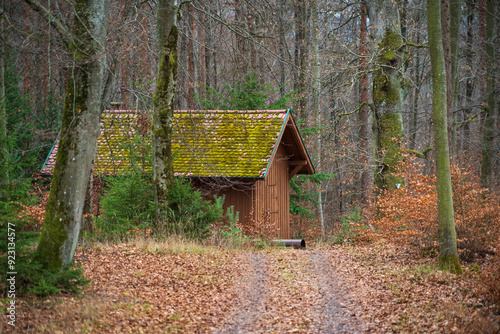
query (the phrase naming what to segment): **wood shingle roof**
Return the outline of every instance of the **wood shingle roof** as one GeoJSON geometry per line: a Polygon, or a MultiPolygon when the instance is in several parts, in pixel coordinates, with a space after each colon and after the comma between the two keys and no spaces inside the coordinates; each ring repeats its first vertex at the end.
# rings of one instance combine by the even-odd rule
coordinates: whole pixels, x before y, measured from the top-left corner
{"type": "Polygon", "coordinates": [[[286,110],[279,110],[275,111],[239,111],[179,112],[175,114],[174,132],[173,136],[172,149],[174,156],[174,171],[178,175],[205,177],[213,177],[217,176],[259,178],[264,176],[280,136],[285,126],[286,110]]]}
{"type": "MultiPolygon", "coordinates": [[[[285,110],[227,111],[175,111],[172,142],[172,152],[174,156],[174,171],[176,175],[203,177],[264,178],[277,146],[286,128],[292,122],[290,112],[285,110]]],[[[147,171],[152,170],[150,158],[151,152],[151,138],[149,132],[150,125],[148,114],[144,112],[124,111],[104,111],[101,123],[101,134],[98,140],[94,169],[96,173],[115,175],[129,172],[132,167],[147,171]]],[[[50,174],[55,163],[56,144],[42,169],[42,173],[50,174]]],[[[311,163],[301,139],[300,143],[309,163],[311,163]]]]}

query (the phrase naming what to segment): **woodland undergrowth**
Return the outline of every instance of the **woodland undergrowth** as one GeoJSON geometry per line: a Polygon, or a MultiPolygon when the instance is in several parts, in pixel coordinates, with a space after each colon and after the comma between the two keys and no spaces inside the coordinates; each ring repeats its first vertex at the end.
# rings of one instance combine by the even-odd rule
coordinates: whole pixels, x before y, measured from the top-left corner
{"type": "MultiPolygon", "coordinates": [[[[422,167],[415,157],[407,156],[404,162],[399,166],[397,175],[406,181],[399,189],[383,190],[377,195],[372,207],[373,218],[371,222],[373,228],[359,231],[364,237],[376,240],[382,238],[387,239],[392,242],[409,244],[419,247],[423,256],[437,254],[439,246],[438,231],[438,214],[436,184],[435,175],[426,175],[421,173],[422,167]]],[[[480,187],[479,176],[472,172],[473,168],[461,167],[454,163],[452,167],[452,181],[455,222],[457,234],[457,241],[461,261],[472,262],[479,258],[483,258],[488,254],[493,255],[495,246],[500,236],[500,196],[480,187]]]]}
{"type": "MultiPolygon", "coordinates": [[[[362,226],[371,228],[358,229],[359,224],[354,224],[358,241],[384,241],[392,244],[409,245],[417,251],[421,258],[437,258],[439,251],[437,194],[435,175],[426,175],[421,173],[422,167],[416,157],[408,155],[398,168],[397,175],[406,181],[399,189],[384,190],[378,193],[371,208],[372,219],[362,226]]],[[[455,219],[459,257],[462,264],[480,272],[478,276],[484,295],[500,310],[500,253],[500,196],[496,193],[491,193],[486,189],[481,188],[479,177],[471,166],[452,164],[452,181],[455,219]]]]}

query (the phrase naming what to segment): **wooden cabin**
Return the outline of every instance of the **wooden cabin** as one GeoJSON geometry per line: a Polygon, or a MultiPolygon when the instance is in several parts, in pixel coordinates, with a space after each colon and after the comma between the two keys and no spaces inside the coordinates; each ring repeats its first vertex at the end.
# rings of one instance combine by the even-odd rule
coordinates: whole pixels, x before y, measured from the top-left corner
{"type": "MultiPolygon", "coordinates": [[[[207,194],[225,196],[225,209],[231,205],[238,212],[241,225],[259,221],[269,226],[275,237],[286,239],[290,238],[289,181],[295,174],[313,174],[315,170],[293,118],[289,110],[219,111],[208,110],[201,111],[175,111],[172,147],[175,175],[188,177],[207,194]]],[[[98,140],[94,169],[94,174],[125,174],[135,167],[147,172],[153,169],[146,158],[151,152],[149,132],[149,117],[143,112],[113,110],[104,112],[101,125],[101,134],[98,140]]],[[[56,144],[42,169],[42,174],[50,174],[55,162],[56,144]]]]}

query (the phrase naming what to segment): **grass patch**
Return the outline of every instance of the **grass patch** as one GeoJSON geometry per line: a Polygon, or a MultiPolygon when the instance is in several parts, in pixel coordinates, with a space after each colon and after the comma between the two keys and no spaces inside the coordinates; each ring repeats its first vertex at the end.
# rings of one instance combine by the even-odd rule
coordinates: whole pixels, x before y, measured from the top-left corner
{"type": "Polygon", "coordinates": [[[133,244],[137,247],[143,249],[146,253],[157,254],[178,254],[182,253],[193,254],[200,254],[200,255],[213,252],[214,248],[205,246],[199,242],[195,240],[182,238],[183,237],[175,236],[170,236],[164,239],[157,240],[152,238],[138,238],[133,241],[133,244]]]}

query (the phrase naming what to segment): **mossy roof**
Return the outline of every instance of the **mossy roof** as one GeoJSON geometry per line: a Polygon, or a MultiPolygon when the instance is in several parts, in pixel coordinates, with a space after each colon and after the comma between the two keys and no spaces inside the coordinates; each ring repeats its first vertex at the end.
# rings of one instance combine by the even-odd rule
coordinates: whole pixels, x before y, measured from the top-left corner
{"type": "MultiPolygon", "coordinates": [[[[264,178],[291,113],[286,110],[260,110],[258,111],[175,111],[174,116],[174,125],[172,143],[172,149],[174,157],[174,171],[176,175],[200,177],[264,178]]],[[[144,118],[145,113],[135,113],[131,111],[107,111],[102,114],[101,134],[98,141],[95,163],[95,171],[100,174],[124,174],[132,168],[139,168],[147,171],[152,169],[150,161],[146,157],[151,155],[151,140],[145,128],[149,128],[148,117],[144,118]]],[[[41,173],[52,170],[56,155],[50,155],[41,173]]]]}
{"type": "Polygon", "coordinates": [[[98,138],[94,169],[97,174],[110,174],[112,175],[128,173],[133,169],[137,169],[145,171],[151,171],[152,167],[150,158],[151,150],[150,124],[149,117],[143,112],[135,113],[131,111],[106,111],[102,114],[101,121],[101,134],[98,138]]]}
{"type": "Polygon", "coordinates": [[[280,135],[284,128],[285,120],[288,115],[284,109],[277,111],[241,111],[177,112],[175,118],[172,146],[174,157],[174,171],[178,175],[209,177],[217,176],[258,178],[263,177],[269,165],[280,135]]]}

